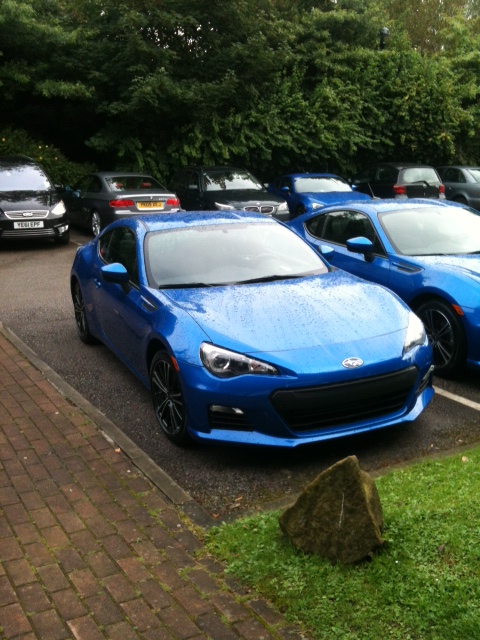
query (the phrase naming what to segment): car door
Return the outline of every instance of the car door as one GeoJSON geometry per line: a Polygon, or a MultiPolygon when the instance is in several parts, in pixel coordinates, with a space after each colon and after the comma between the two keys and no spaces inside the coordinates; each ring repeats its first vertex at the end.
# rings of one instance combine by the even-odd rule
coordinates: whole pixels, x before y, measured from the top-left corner
{"type": "Polygon", "coordinates": [[[102,189],[102,184],[98,176],[90,175],[82,178],[75,186],[69,198],[69,211],[71,216],[72,222],[86,228],[91,228],[91,213],[94,209],[98,209],[99,203],[98,195],[102,189]]]}
{"type": "Polygon", "coordinates": [[[457,192],[466,184],[466,180],[462,172],[458,169],[454,167],[450,167],[445,169],[441,177],[443,182],[445,186],[445,194],[447,199],[452,199],[457,192]]]}
{"type": "Polygon", "coordinates": [[[390,273],[390,261],[369,217],[361,212],[349,210],[340,210],[326,214],[320,214],[306,223],[307,239],[318,247],[325,245],[335,250],[330,261],[332,265],[371,281],[388,286],[390,273]],[[373,255],[366,257],[362,254],[349,251],[346,246],[347,240],[356,237],[365,237],[373,242],[373,255]]]}
{"type": "Polygon", "coordinates": [[[203,193],[201,186],[200,173],[195,170],[182,172],[181,178],[174,184],[174,189],[180,200],[182,208],[188,211],[203,210],[204,208],[203,193]]]}
{"type": "Polygon", "coordinates": [[[95,277],[95,302],[99,324],[104,337],[112,349],[135,371],[141,372],[143,368],[141,359],[144,351],[141,346],[151,327],[153,309],[146,302],[141,293],[138,272],[138,257],[136,237],[131,229],[121,226],[114,229],[101,237],[99,243],[99,267],[95,277]],[[129,282],[127,286],[105,281],[101,274],[101,266],[115,263],[120,263],[125,267],[130,277],[129,282]]]}

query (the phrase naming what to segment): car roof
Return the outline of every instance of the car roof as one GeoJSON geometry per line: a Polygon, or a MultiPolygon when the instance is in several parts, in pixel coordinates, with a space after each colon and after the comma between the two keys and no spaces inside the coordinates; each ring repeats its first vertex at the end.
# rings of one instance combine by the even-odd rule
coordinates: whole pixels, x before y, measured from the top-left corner
{"type": "Polygon", "coordinates": [[[91,173],[91,175],[95,175],[97,176],[106,178],[119,176],[136,177],[146,176],[153,177],[149,173],[145,172],[137,172],[129,171],[117,170],[115,171],[96,171],[91,173]]]}
{"type": "Polygon", "coordinates": [[[377,167],[379,165],[385,166],[385,165],[394,167],[398,169],[409,168],[413,167],[430,168],[434,168],[433,165],[424,164],[422,163],[405,162],[391,161],[386,162],[381,162],[377,163],[377,167]]]}
{"type": "Polygon", "coordinates": [[[235,170],[248,171],[243,167],[238,166],[222,165],[194,165],[185,167],[181,170],[185,171],[186,170],[208,171],[215,170],[220,170],[237,171],[235,170]]]}
{"type": "Polygon", "coordinates": [[[450,168],[459,169],[476,170],[480,170],[480,166],[476,165],[442,165],[437,168],[439,169],[445,169],[450,168]]]}
{"type": "Polygon", "coordinates": [[[163,216],[149,214],[143,215],[139,215],[114,222],[111,227],[121,224],[131,226],[143,225],[148,232],[163,231],[177,229],[181,229],[220,224],[270,224],[274,225],[281,224],[276,220],[260,213],[240,211],[179,211],[163,216]]]}
{"type": "Polygon", "coordinates": [[[20,166],[25,164],[29,165],[38,166],[38,164],[31,158],[27,156],[18,154],[16,155],[8,155],[0,156],[0,165],[10,165],[8,166],[16,165],[20,166]]]}
{"type": "Polygon", "coordinates": [[[284,174],[280,177],[303,178],[314,178],[318,177],[325,178],[341,178],[338,174],[319,172],[321,173],[313,173],[305,172],[303,173],[294,173],[284,174]]]}
{"type": "MultiPolygon", "coordinates": [[[[374,214],[384,213],[401,209],[419,209],[432,207],[451,208],[465,208],[465,206],[455,202],[450,201],[422,198],[412,198],[401,200],[393,198],[389,199],[382,199],[363,200],[352,200],[346,203],[329,205],[324,208],[311,212],[317,215],[340,210],[358,210],[374,214]]],[[[304,214],[306,218],[310,214],[304,214]]]]}

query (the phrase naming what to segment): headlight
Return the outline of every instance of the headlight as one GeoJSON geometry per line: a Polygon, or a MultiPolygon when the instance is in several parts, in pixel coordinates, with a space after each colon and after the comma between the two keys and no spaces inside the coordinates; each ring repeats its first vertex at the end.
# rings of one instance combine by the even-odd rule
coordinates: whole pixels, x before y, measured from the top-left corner
{"type": "Polygon", "coordinates": [[[223,348],[217,347],[209,343],[203,343],[200,348],[200,352],[201,360],[209,372],[218,377],[227,378],[248,374],[278,375],[278,372],[276,368],[266,363],[223,348]]]}
{"type": "Polygon", "coordinates": [[[62,200],[61,200],[52,208],[51,213],[55,215],[63,215],[66,213],[66,209],[64,204],[62,200]]]}
{"type": "Polygon", "coordinates": [[[288,206],[287,202],[281,202],[278,207],[277,212],[283,212],[288,211],[288,206]]]}
{"type": "Polygon", "coordinates": [[[409,322],[404,343],[404,354],[408,353],[412,349],[416,346],[424,344],[427,338],[425,328],[421,320],[412,312],[409,313],[409,322]]]}
{"type": "Polygon", "coordinates": [[[215,207],[219,210],[235,210],[235,207],[225,204],[215,202],[215,207]]]}

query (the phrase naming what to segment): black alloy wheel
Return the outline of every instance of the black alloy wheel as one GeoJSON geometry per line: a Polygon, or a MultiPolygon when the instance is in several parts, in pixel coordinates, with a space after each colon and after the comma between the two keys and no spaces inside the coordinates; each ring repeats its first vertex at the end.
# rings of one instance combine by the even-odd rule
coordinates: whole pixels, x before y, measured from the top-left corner
{"type": "Polygon", "coordinates": [[[83,297],[79,282],[76,280],[74,284],[72,296],[73,299],[75,319],[79,336],[82,341],[87,344],[93,344],[97,342],[96,338],[91,333],[88,326],[88,322],[86,314],[85,306],[83,297]]]}
{"type": "Polygon", "coordinates": [[[151,364],[150,375],[151,392],[155,414],[164,434],[177,445],[187,445],[192,441],[187,429],[187,419],[179,375],[170,356],[167,352],[161,351],[156,353],[151,364]]]}
{"type": "Polygon", "coordinates": [[[61,235],[55,236],[54,240],[55,244],[60,245],[68,245],[70,241],[70,233],[69,231],[61,235]]]}
{"type": "Polygon", "coordinates": [[[430,300],[419,306],[416,312],[424,324],[433,352],[433,360],[436,375],[447,376],[455,373],[464,365],[466,357],[466,342],[464,330],[460,320],[450,305],[441,300],[430,300]]]}
{"type": "Polygon", "coordinates": [[[468,205],[466,198],[462,196],[458,196],[453,200],[457,203],[464,205],[468,205]]]}

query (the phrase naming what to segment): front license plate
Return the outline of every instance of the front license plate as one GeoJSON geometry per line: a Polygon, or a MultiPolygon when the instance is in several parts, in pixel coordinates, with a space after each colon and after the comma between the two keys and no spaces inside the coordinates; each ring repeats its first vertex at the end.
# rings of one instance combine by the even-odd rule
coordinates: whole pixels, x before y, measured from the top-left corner
{"type": "Polygon", "coordinates": [[[26,221],[14,222],[14,229],[35,228],[43,228],[44,226],[44,222],[42,221],[34,221],[30,220],[32,221],[26,221]]]}
{"type": "Polygon", "coordinates": [[[163,209],[164,203],[162,202],[155,202],[151,201],[153,202],[137,202],[137,205],[138,209],[163,209]]]}

